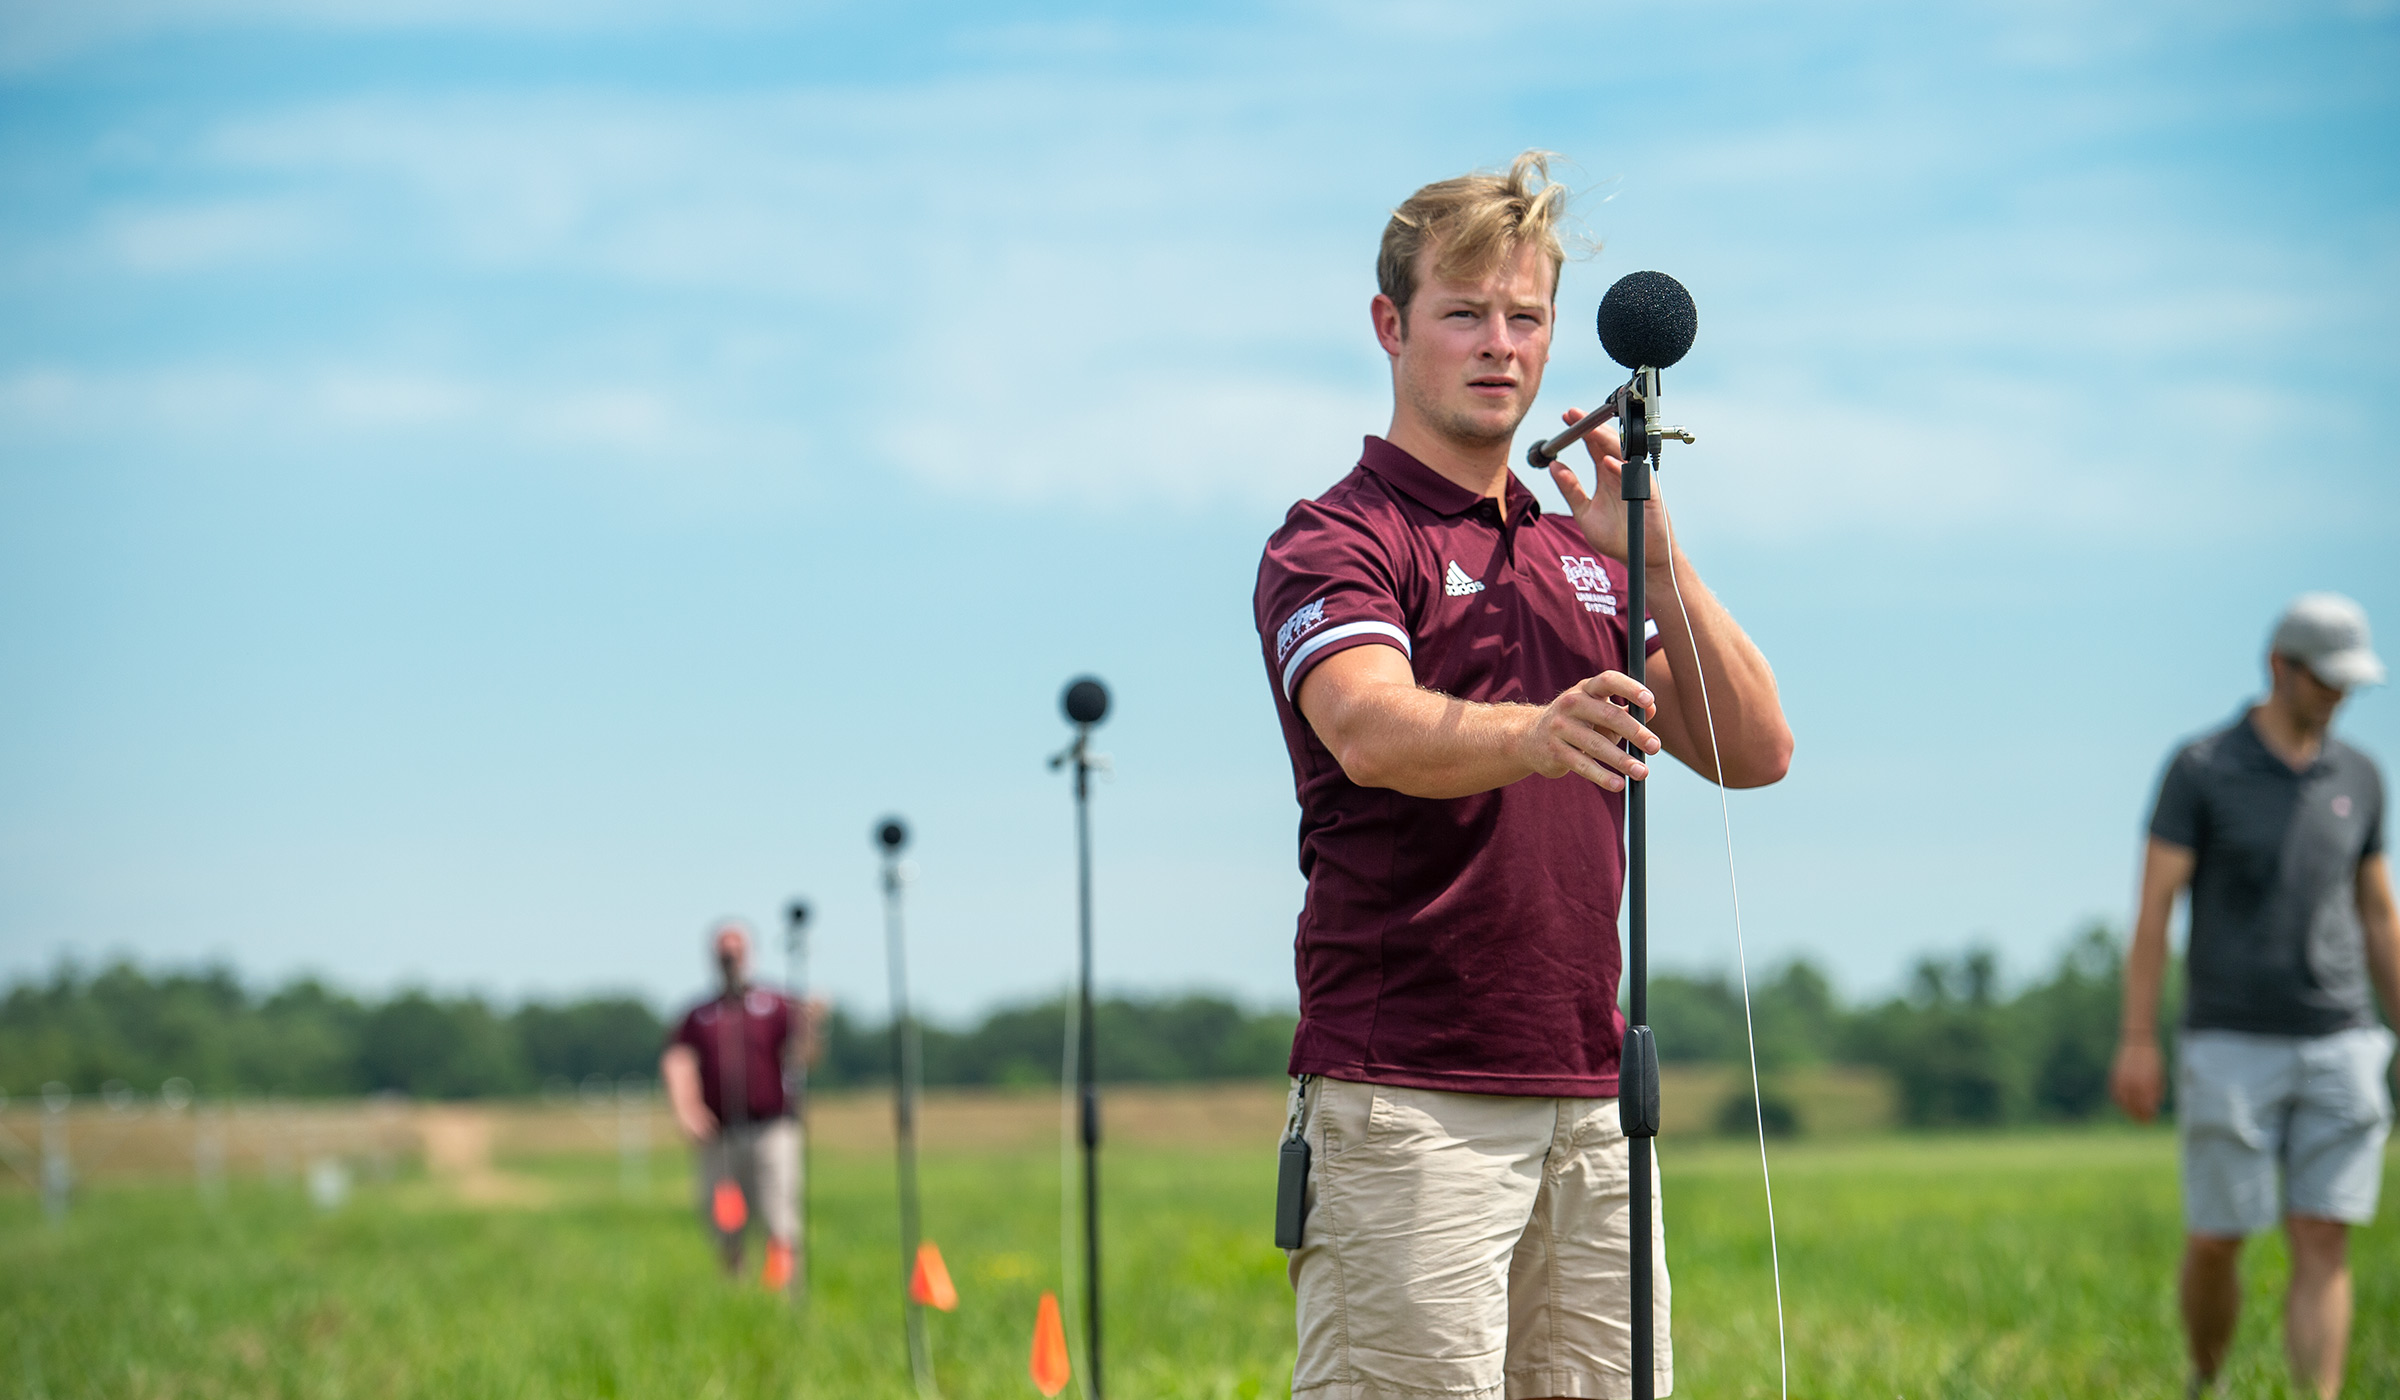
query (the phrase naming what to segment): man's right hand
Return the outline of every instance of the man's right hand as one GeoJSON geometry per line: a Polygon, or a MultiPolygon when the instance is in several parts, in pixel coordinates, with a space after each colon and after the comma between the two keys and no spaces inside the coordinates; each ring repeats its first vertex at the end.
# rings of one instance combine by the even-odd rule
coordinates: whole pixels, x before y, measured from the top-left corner
{"type": "Polygon", "coordinates": [[[2120,1108],[2137,1122],[2148,1123],[2156,1117],[2163,1098],[2164,1086],[2163,1057],[2157,1043],[2150,1041],[2127,1041],[2120,1044],[2112,1068],[2110,1079],[2111,1096],[2120,1108]]]}
{"type": "Polygon", "coordinates": [[[1656,712],[1654,693],[1621,672],[1609,671],[1577,684],[1553,699],[1526,729],[1521,740],[1525,765],[1533,772],[1552,779],[1573,773],[1609,791],[1622,791],[1628,778],[1647,778],[1648,768],[1641,755],[1657,754],[1661,741],[1633,715],[1630,706],[1639,706],[1645,719],[1656,712]],[[1622,744],[1629,741],[1637,752],[1628,753],[1622,744]]]}
{"type": "Polygon", "coordinates": [[[696,1143],[704,1143],[711,1140],[717,1135],[718,1123],[714,1114],[703,1105],[694,1104],[687,1108],[679,1103],[676,1114],[680,1126],[688,1138],[696,1143]]]}

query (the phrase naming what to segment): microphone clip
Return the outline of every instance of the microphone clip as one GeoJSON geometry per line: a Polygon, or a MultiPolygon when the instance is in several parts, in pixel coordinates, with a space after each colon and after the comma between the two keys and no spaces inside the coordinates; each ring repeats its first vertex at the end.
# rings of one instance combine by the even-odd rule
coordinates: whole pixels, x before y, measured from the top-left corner
{"type": "Polygon", "coordinates": [[[1053,771],[1058,771],[1072,762],[1081,770],[1096,771],[1113,776],[1113,761],[1108,755],[1091,752],[1088,748],[1089,726],[1079,726],[1073,744],[1047,759],[1047,766],[1053,771]]]}
{"type": "Polygon", "coordinates": [[[1655,459],[1666,441],[1678,441],[1688,445],[1696,442],[1696,436],[1686,427],[1664,424],[1657,414],[1661,396],[1661,371],[1656,368],[1639,368],[1612,398],[1623,427],[1621,431],[1622,457],[1628,461],[1645,457],[1655,459]]]}
{"type": "Polygon", "coordinates": [[[1537,470],[1545,470],[1570,446],[1610,420],[1620,423],[1621,457],[1627,462],[1654,456],[1662,443],[1671,440],[1691,445],[1697,438],[1688,428],[1661,423],[1655,411],[1660,397],[1660,370],[1641,367],[1598,408],[1586,414],[1552,438],[1532,444],[1527,451],[1527,464],[1537,470]]]}

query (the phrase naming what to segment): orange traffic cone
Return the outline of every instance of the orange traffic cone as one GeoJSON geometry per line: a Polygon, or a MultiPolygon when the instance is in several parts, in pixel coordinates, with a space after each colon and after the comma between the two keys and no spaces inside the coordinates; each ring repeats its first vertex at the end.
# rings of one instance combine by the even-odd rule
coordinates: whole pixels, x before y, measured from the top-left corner
{"type": "Polygon", "coordinates": [[[763,1286],[770,1291],[783,1291],[789,1289],[794,1273],[794,1251],[791,1245],[782,1241],[770,1239],[767,1245],[761,1278],[763,1286]]]}
{"type": "Polygon", "coordinates": [[[1057,1298],[1054,1292],[1044,1291],[1039,1299],[1029,1367],[1030,1377],[1043,1396],[1054,1397],[1064,1389],[1071,1378],[1070,1359],[1057,1298]]]}
{"type": "Polygon", "coordinates": [[[909,1285],[909,1296],[915,1302],[944,1311],[956,1310],[958,1296],[941,1255],[933,1242],[929,1240],[920,1243],[909,1285]]]}
{"type": "Polygon", "coordinates": [[[746,1200],[738,1183],[730,1178],[722,1178],[715,1185],[712,1200],[712,1215],[717,1228],[724,1233],[730,1234],[743,1230],[747,1220],[746,1200]]]}

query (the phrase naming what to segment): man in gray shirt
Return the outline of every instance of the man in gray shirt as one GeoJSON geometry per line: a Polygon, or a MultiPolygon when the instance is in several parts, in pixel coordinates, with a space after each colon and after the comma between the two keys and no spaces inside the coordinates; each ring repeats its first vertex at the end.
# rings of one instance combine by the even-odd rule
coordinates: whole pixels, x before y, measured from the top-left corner
{"type": "Polygon", "coordinates": [[[2293,1261],[2285,1312],[2285,1347],[2295,1378],[2323,1397],[2338,1394],[2353,1310],[2346,1231],[2373,1218],[2393,1108],[2387,1080],[2395,1039],[2375,1018],[2375,1000],[2400,1021],[2400,923],[2384,851],[2384,787],[2371,759],[2328,733],[2333,715],[2350,691],[2384,681],[2361,608],[2337,594],[2309,594],[2293,602],[2270,641],[2271,693],[2228,725],[2185,746],[2166,769],[2150,826],[2111,1093],[2130,1116],[2148,1122],[2164,1093],[2157,1015],[2174,898],[2189,887],[2188,983],[2177,1084],[2187,1236],[2178,1291],[2198,1394],[2212,1385],[2232,1338],[2241,1298],[2236,1265],[2244,1238],[2282,1220],[2293,1261]]]}

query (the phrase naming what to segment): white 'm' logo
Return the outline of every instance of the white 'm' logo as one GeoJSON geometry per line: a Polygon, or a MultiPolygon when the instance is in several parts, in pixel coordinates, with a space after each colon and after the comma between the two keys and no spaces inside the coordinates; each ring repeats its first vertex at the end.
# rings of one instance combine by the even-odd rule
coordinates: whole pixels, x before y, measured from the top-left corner
{"type": "Polygon", "coordinates": [[[1470,595],[1484,590],[1486,584],[1469,576],[1453,559],[1448,565],[1444,581],[1446,595],[1454,597],[1470,595]]]}
{"type": "Polygon", "coordinates": [[[1593,556],[1561,556],[1562,567],[1571,586],[1578,591],[1610,593],[1610,584],[1604,568],[1593,556]]]}
{"type": "Polygon", "coordinates": [[[1613,616],[1617,613],[1617,605],[1605,568],[1593,556],[1560,556],[1563,570],[1577,598],[1588,611],[1613,616]]]}

